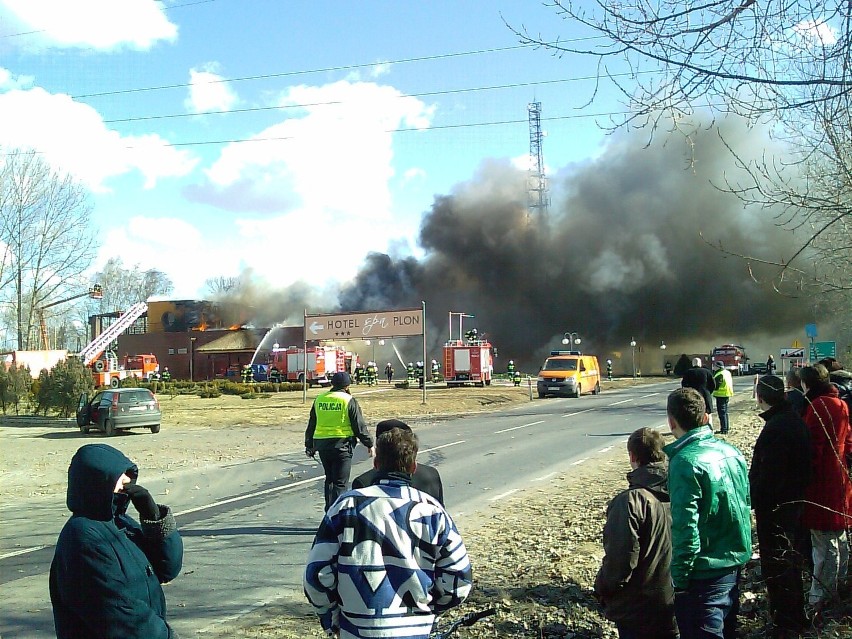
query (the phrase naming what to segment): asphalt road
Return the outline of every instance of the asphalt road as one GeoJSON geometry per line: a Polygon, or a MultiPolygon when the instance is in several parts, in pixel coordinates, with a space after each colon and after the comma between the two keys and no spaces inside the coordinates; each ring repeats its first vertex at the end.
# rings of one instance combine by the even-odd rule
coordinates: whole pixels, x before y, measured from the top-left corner
{"type": "MultiPolygon", "coordinates": [[[[201,636],[268,602],[302,602],[301,577],[303,563],[322,513],[322,468],[299,449],[253,462],[223,466],[203,473],[176,472],[164,483],[147,485],[157,499],[173,506],[185,544],[184,570],[180,577],[165,587],[170,621],[182,637],[201,636]]],[[[447,420],[427,420],[412,424],[421,441],[420,461],[438,467],[443,480],[447,507],[463,529],[465,524],[506,497],[526,488],[544,486],[550,478],[580,463],[594,463],[596,457],[624,444],[629,434],[638,427],[664,427],[666,393],[679,384],[674,380],[572,399],[547,398],[505,411],[447,420]]],[[[47,578],[56,535],[67,517],[64,504],[37,503],[5,516],[2,524],[3,550],[0,554],[0,600],[3,608],[0,637],[40,638],[54,636],[47,578]],[[20,550],[8,550],[11,538],[20,550]]],[[[371,466],[362,447],[357,448],[353,477],[371,466]]],[[[745,390],[749,379],[736,379],[737,391],[745,390]]]]}

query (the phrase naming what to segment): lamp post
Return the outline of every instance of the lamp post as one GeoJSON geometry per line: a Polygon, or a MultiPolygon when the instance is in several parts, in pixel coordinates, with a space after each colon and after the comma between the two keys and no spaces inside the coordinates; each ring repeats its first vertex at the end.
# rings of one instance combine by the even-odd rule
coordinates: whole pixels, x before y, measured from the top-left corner
{"type": "Polygon", "coordinates": [[[660,349],[662,353],[663,357],[663,371],[665,375],[665,351],[667,347],[664,341],[662,340],[661,339],[660,349]]]}
{"type": "Polygon", "coordinates": [[[632,351],[632,374],[634,381],[636,377],[635,349],[637,344],[634,338],[631,338],[630,344],[632,351]]]}
{"type": "Polygon", "coordinates": [[[562,344],[571,347],[575,345],[578,345],[582,342],[577,332],[565,332],[562,340],[562,344]]]}
{"type": "MultiPolygon", "coordinates": [[[[376,345],[375,340],[368,340],[370,339],[364,341],[367,346],[372,346],[372,356],[371,361],[376,362],[375,351],[376,345]]],[[[385,340],[381,338],[377,343],[381,346],[385,346],[385,340]]]]}
{"type": "Polygon", "coordinates": [[[194,380],[194,344],[197,339],[196,337],[190,337],[190,350],[189,371],[190,381],[193,382],[194,380]]]}

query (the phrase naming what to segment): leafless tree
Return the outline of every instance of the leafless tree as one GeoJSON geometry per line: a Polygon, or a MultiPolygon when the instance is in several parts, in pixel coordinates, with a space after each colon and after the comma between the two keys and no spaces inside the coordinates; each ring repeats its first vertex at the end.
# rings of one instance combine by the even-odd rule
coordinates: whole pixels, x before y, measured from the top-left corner
{"type": "Polygon", "coordinates": [[[217,298],[224,296],[235,289],[240,281],[238,277],[217,276],[205,280],[205,285],[206,289],[212,297],[217,298]]]}
{"type": "Polygon", "coordinates": [[[733,114],[770,127],[786,147],[783,157],[753,161],[736,158],[748,179],[727,186],[747,204],[766,208],[775,223],[802,236],[799,251],[770,262],[777,267],[776,287],[790,293],[790,284],[832,294],[852,288],[849,274],[852,267],[852,137],[849,112],[852,89],[852,4],[847,0],[784,0],[773,2],[750,0],[551,0],[545,3],[580,32],[570,40],[530,34],[526,29],[509,26],[524,43],[535,45],[559,56],[584,55],[597,60],[598,84],[588,100],[593,101],[606,83],[614,86],[630,107],[627,114],[612,126],[648,127],[651,137],[664,123],[677,125],[695,113],[733,114]]]}
{"type": "Polygon", "coordinates": [[[122,259],[118,256],[109,259],[102,270],[95,275],[95,280],[103,287],[103,297],[99,305],[105,312],[122,311],[135,303],[145,301],[150,297],[156,295],[168,295],[173,289],[173,283],[165,273],[156,269],[143,270],[139,264],[125,269],[122,259]]]}
{"type": "Polygon", "coordinates": [[[30,348],[37,320],[37,311],[40,306],[61,296],[78,292],[68,287],[78,282],[93,260],[97,246],[90,221],[90,207],[86,190],[69,176],[55,171],[34,151],[0,149],[0,243],[3,259],[0,269],[0,296],[13,324],[19,350],[30,348]]]}

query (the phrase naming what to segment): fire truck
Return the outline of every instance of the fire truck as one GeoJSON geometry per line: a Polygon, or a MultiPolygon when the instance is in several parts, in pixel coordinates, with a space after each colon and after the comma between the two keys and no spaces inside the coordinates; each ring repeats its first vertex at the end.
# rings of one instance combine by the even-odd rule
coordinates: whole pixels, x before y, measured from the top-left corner
{"type": "Polygon", "coordinates": [[[448,340],[443,347],[444,377],[448,388],[470,384],[482,387],[491,384],[493,372],[493,346],[483,337],[481,340],[475,328],[464,334],[464,339],[448,340]]]}
{"type": "Polygon", "coordinates": [[[148,307],[144,301],[131,306],[111,325],[80,351],[79,356],[85,366],[91,367],[96,387],[107,386],[115,388],[119,386],[120,381],[134,375],[138,376],[138,371],[130,371],[119,365],[119,361],[115,353],[107,349],[112,342],[146,312],[148,307]]]}
{"type": "Polygon", "coordinates": [[[733,344],[725,344],[713,349],[710,357],[711,363],[722,362],[725,368],[735,375],[745,374],[748,369],[748,359],[744,347],[733,344]]]}
{"type": "Polygon", "coordinates": [[[151,353],[146,354],[132,355],[126,355],[124,361],[124,369],[129,373],[127,374],[141,379],[150,380],[159,372],[159,364],[155,355],[151,353]]]}
{"type": "Polygon", "coordinates": [[[282,380],[301,383],[306,371],[307,375],[306,381],[309,386],[318,385],[322,386],[329,385],[331,376],[336,372],[347,371],[347,359],[353,356],[342,347],[338,346],[325,346],[307,347],[307,370],[305,370],[305,349],[296,345],[282,348],[274,348],[270,353],[268,362],[270,369],[273,365],[279,369],[282,380]]]}

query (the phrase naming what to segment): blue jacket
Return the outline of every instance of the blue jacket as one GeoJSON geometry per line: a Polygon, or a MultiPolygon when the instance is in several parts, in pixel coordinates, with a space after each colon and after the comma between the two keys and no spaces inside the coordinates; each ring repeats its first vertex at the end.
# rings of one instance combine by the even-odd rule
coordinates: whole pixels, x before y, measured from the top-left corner
{"type": "Polygon", "coordinates": [[[177,636],[166,622],[166,604],[161,584],[176,578],[182,566],[183,544],[168,506],[160,506],[160,520],[138,523],[125,513],[129,502],[128,495],[113,492],[119,477],[124,473],[136,480],[138,468],[120,451],[104,443],[82,446],[73,457],[68,474],[67,505],[72,515],[61,531],[50,571],[49,584],[57,639],[135,639],[170,639],[177,636]]]}

